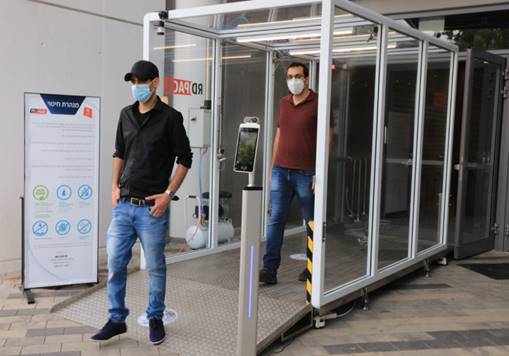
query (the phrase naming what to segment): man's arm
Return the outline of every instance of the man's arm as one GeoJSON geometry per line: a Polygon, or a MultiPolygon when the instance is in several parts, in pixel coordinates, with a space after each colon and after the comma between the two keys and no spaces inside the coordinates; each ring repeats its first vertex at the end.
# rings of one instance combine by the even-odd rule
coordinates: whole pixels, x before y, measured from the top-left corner
{"type": "Polygon", "coordinates": [[[176,172],[167,189],[171,192],[176,193],[182,184],[186,176],[189,169],[189,168],[181,164],[178,164],[176,172]]]}
{"type": "Polygon", "coordinates": [[[120,199],[120,193],[119,182],[121,173],[123,166],[123,159],[116,157],[113,158],[112,181],[112,206],[115,207],[118,203],[120,199]]]}
{"type": "Polygon", "coordinates": [[[122,113],[121,113],[118,121],[116,134],[115,145],[115,151],[113,154],[112,182],[112,206],[116,207],[120,199],[120,190],[119,186],[121,173],[123,168],[124,160],[125,148],[125,144],[123,135],[122,120],[122,113]]]}
{"type": "Polygon", "coordinates": [[[279,126],[276,130],[276,132],[274,140],[272,156],[271,169],[274,165],[274,164],[277,152],[279,142],[280,132],[279,126]]]}

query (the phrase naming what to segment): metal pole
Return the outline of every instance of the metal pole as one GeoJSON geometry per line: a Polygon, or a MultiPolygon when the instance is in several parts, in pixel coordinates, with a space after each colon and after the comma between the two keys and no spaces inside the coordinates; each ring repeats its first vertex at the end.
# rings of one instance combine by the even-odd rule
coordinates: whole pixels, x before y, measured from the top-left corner
{"type": "MultiPolygon", "coordinates": [[[[262,209],[262,202],[263,192],[262,187],[249,186],[244,188],[242,198],[241,252],[240,251],[239,310],[238,319],[237,352],[237,356],[256,356],[257,336],[258,295],[260,248],[262,209]]],[[[254,174],[249,174],[250,181],[254,180],[254,174]]]]}

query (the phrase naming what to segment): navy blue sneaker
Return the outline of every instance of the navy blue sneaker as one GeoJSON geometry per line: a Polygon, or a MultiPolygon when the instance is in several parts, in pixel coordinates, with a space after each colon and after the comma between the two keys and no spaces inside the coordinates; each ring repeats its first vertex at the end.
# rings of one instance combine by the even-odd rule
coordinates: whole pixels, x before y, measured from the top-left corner
{"type": "Polygon", "coordinates": [[[113,337],[127,332],[127,327],[125,322],[120,323],[116,323],[111,320],[109,320],[99,332],[89,338],[90,341],[103,341],[108,340],[113,337]]]}
{"type": "Polygon", "coordinates": [[[164,325],[161,319],[154,318],[150,318],[152,319],[149,319],[149,334],[150,342],[154,345],[158,345],[165,341],[166,336],[165,331],[164,325]]]}

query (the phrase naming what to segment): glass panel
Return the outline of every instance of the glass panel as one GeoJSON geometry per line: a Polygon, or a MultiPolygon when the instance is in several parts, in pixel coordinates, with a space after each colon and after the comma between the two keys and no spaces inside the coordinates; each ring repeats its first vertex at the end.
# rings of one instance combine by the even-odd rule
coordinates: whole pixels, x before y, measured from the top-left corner
{"type": "Polygon", "coordinates": [[[170,226],[166,252],[168,256],[172,256],[209,247],[208,210],[208,200],[199,197],[208,194],[209,189],[211,156],[210,143],[211,114],[206,100],[210,99],[211,86],[212,42],[202,38],[173,31],[167,29],[164,35],[156,34],[156,27],[151,26],[150,51],[150,59],[158,66],[162,83],[159,88],[159,94],[164,101],[182,113],[186,130],[192,147],[193,155],[193,164],[183,184],[178,193],[179,201],[172,201],[170,208],[170,226]]]}
{"type": "Polygon", "coordinates": [[[421,181],[418,237],[418,252],[426,249],[440,242],[440,215],[443,187],[444,162],[449,89],[449,81],[451,57],[449,52],[434,46],[428,46],[428,63],[424,121],[421,181]]]}
{"type": "Polygon", "coordinates": [[[184,21],[193,25],[198,24],[203,27],[218,31],[227,30],[257,30],[271,28],[277,28],[287,25],[308,25],[319,21],[321,14],[321,4],[306,5],[286,7],[275,7],[270,9],[266,9],[238,12],[221,15],[213,15],[194,17],[184,19],[184,21]]]}
{"type": "Polygon", "coordinates": [[[491,213],[490,215],[492,192],[492,181],[491,176],[493,165],[491,161],[493,156],[493,133],[495,116],[498,75],[499,66],[479,59],[474,59],[473,64],[472,92],[467,148],[466,163],[464,167],[466,175],[465,212],[462,225],[463,233],[462,242],[466,243],[488,237],[490,232],[491,213]]]}
{"type": "Polygon", "coordinates": [[[328,172],[328,184],[326,192],[328,206],[325,253],[325,283],[324,290],[330,290],[367,274],[367,247],[369,212],[369,201],[372,147],[376,68],[376,53],[378,25],[371,23],[369,25],[353,29],[357,36],[369,33],[365,40],[369,48],[352,52],[341,45],[335,45],[332,76],[331,112],[334,119],[333,142],[328,172]]]}
{"type": "Polygon", "coordinates": [[[264,125],[266,54],[265,52],[233,44],[224,44],[222,58],[222,101],[220,117],[221,123],[220,147],[224,152],[223,161],[220,167],[220,191],[219,210],[218,243],[222,244],[240,240],[240,236],[242,205],[242,190],[248,183],[248,175],[234,172],[233,168],[239,125],[243,122],[245,117],[258,117],[261,123],[255,172],[256,184],[262,186],[263,178],[263,148],[264,142],[263,137],[264,125]]]}
{"type": "Polygon", "coordinates": [[[379,233],[379,268],[382,268],[408,257],[409,247],[411,204],[412,174],[414,142],[416,86],[418,78],[419,50],[419,41],[396,32],[388,44],[387,67],[387,80],[385,98],[385,124],[384,151],[382,171],[382,184],[379,233]],[[394,40],[397,36],[398,40],[394,40]]]}

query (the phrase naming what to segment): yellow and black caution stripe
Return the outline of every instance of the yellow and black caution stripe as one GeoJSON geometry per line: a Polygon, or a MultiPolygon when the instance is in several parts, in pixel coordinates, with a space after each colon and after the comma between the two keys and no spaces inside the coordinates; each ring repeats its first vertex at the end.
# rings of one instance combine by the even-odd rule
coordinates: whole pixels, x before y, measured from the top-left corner
{"type": "Polygon", "coordinates": [[[307,235],[307,247],[306,251],[307,257],[307,266],[306,273],[307,271],[306,286],[306,303],[309,304],[311,303],[312,287],[312,280],[313,258],[313,239],[314,225],[314,221],[310,221],[306,223],[307,235]]]}

